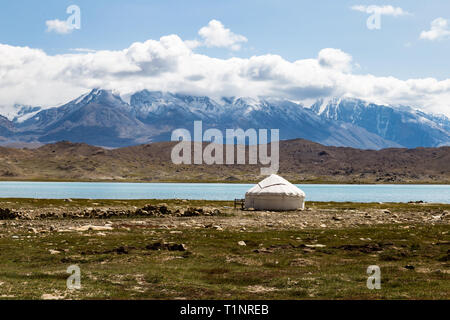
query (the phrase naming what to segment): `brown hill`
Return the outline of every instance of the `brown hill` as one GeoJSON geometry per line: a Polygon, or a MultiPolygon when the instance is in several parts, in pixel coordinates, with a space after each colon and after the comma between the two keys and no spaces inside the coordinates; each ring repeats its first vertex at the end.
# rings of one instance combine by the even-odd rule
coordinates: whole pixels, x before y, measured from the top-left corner
{"type": "MultiPolygon", "coordinates": [[[[45,180],[106,181],[124,181],[153,182],[168,181],[229,182],[256,181],[260,179],[260,165],[174,165],[171,160],[171,151],[176,142],[164,142],[110,150],[79,143],[62,142],[46,145],[36,149],[0,148],[0,180],[45,180]]],[[[280,174],[292,181],[299,182],[364,183],[450,183],[450,147],[406,149],[363,150],[339,147],[329,147],[301,139],[280,142],[280,174]]]]}

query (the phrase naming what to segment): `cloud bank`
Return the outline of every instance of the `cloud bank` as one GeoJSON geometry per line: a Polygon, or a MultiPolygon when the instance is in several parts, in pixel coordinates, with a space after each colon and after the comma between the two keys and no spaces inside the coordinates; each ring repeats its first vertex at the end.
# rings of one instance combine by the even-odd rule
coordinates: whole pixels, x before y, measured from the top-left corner
{"type": "MultiPolygon", "coordinates": [[[[439,81],[432,78],[401,80],[391,76],[379,77],[368,74],[358,74],[352,71],[352,56],[338,49],[326,48],[320,51],[316,57],[293,61],[289,61],[278,55],[267,54],[248,58],[238,58],[220,59],[197,53],[189,41],[185,41],[176,35],[168,35],[159,39],[133,43],[126,49],[115,51],[98,51],[92,52],[83,50],[70,54],[48,55],[44,50],[0,44],[0,106],[9,106],[16,103],[31,105],[54,106],[68,101],[95,87],[118,90],[122,94],[128,94],[143,89],[168,91],[216,97],[227,96],[270,96],[308,102],[323,97],[347,96],[365,99],[375,103],[408,105],[428,111],[450,115],[450,79],[439,81]]],[[[205,38],[214,39],[210,32],[205,38]]]]}

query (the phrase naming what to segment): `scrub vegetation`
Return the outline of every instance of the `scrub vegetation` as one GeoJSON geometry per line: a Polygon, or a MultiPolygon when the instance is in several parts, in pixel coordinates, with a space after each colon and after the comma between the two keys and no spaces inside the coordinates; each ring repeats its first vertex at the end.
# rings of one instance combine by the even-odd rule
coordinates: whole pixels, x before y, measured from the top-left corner
{"type": "Polygon", "coordinates": [[[4,199],[0,201],[0,208],[19,211],[34,210],[38,212],[84,210],[88,207],[108,211],[155,206],[166,207],[172,212],[186,208],[203,208],[205,212],[218,209],[218,215],[201,214],[190,216],[179,216],[172,214],[145,217],[132,215],[99,219],[49,218],[5,219],[0,221],[0,297],[4,299],[269,299],[450,299],[450,242],[449,227],[450,205],[404,204],[307,203],[307,210],[294,212],[271,212],[234,210],[231,202],[172,200],[168,201],[154,200],[125,201],[111,200],[58,200],[4,199]],[[66,271],[70,265],[78,265],[81,270],[81,290],[68,290],[65,283],[69,275],[66,271]],[[368,276],[366,270],[369,265],[378,265],[381,270],[381,290],[369,290],[366,285],[368,276]]]}

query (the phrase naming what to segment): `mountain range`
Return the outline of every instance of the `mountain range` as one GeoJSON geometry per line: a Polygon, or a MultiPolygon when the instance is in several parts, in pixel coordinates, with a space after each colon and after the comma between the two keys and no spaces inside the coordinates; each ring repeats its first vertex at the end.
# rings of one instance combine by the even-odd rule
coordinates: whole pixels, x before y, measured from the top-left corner
{"type": "Polygon", "coordinates": [[[409,107],[394,107],[375,104],[356,99],[341,99],[319,100],[309,108],[298,103],[282,99],[261,99],[226,97],[215,100],[209,97],[143,90],[135,93],[129,97],[129,102],[124,101],[121,96],[109,90],[95,89],[62,106],[46,109],[35,106],[16,106],[17,111],[14,115],[0,116],[0,145],[40,145],[64,140],[112,148],[129,146],[170,140],[172,131],[178,128],[184,128],[192,131],[194,120],[203,120],[203,129],[216,128],[220,130],[241,128],[245,130],[249,128],[260,129],[280,129],[280,140],[301,138],[330,146],[341,146],[365,149],[436,147],[450,145],[450,121],[447,117],[428,114],[409,107]]]}

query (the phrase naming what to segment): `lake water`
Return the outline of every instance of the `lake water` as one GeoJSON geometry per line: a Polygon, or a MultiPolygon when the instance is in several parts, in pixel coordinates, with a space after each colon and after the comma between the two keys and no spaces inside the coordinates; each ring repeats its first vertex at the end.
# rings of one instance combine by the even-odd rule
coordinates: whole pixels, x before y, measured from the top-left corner
{"type": "MultiPolygon", "coordinates": [[[[192,183],[99,183],[77,182],[0,182],[0,198],[39,198],[62,199],[68,198],[97,199],[175,199],[232,200],[236,198],[244,198],[245,193],[253,184],[214,184],[192,183]]],[[[307,185],[296,185],[306,193],[306,201],[333,201],[342,202],[346,201],[357,202],[403,202],[423,200],[427,202],[450,203],[450,185],[316,185],[311,184],[307,185]]]]}

